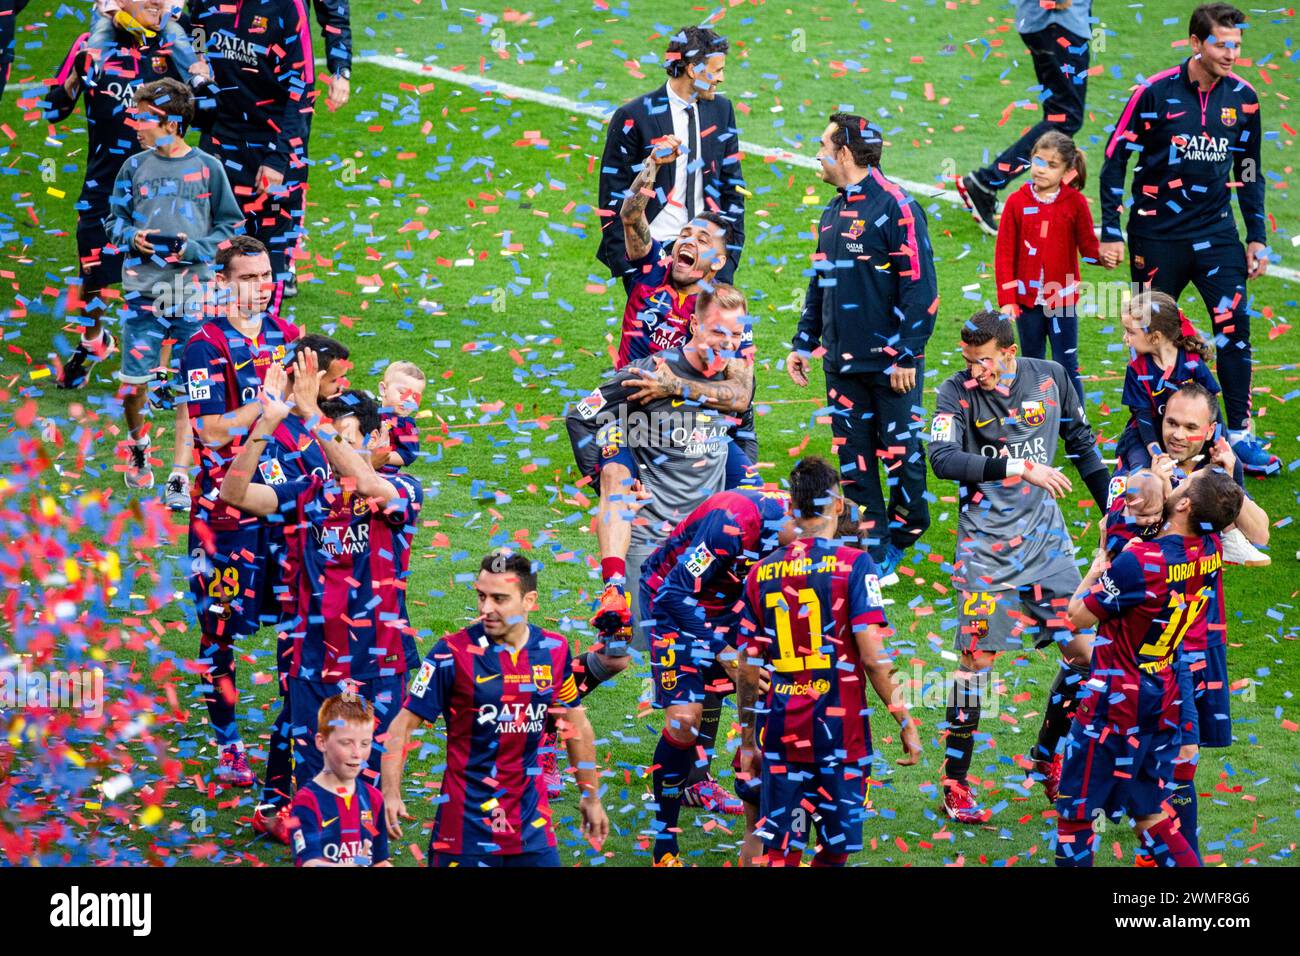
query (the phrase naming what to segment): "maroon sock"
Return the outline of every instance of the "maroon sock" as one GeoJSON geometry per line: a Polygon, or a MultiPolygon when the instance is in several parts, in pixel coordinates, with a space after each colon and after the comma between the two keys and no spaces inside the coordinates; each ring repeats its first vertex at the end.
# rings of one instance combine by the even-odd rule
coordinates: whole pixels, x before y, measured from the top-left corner
{"type": "Polygon", "coordinates": [[[1167,817],[1145,831],[1165,846],[1177,867],[1198,867],[1202,865],[1188,842],[1176,825],[1175,818],[1167,817]]]}
{"type": "Polygon", "coordinates": [[[616,557],[607,557],[601,559],[601,572],[603,581],[607,583],[616,578],[622,581],[626,579],[626,562],[624,558],[616,557]]]}

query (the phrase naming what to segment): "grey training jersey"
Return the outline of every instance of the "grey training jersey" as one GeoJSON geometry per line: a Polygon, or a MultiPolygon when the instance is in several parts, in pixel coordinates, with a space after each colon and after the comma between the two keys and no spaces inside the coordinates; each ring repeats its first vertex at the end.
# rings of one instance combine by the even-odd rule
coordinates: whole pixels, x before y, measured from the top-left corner
{"type": "Polygon", "coordinates": [[[245,219],[232,190],[220,160],[194,147],[183,156],[169,157],[150,149],[133,155],[123,164],[115,182],[105,227],[110,240],[126,249],[122,272],[124,292],[139,292],[163,303],[168,314],[180,314],[182,308],[193,318],[200,316],[202,304],[201,289],[187,289],[188,283],[208,280],[220,244],[230,239],[245,219]],[[161,235],[187,234],[188,238],[178,262],[165,261],[166,250],[151,258],[130,247],[135,230],[150,229],[161,235]]]}
{"type": "Polygon", "coordinates": [[[633,478],[638,478],[651,497],[637,512],[632,531],[633,543],[660,543],[681,520],[711,495],[724,489],[731,417],[687,399],[658,399],[646,405],[629,401],[624,383],[631,368],[654,370],[657,361],[665,361],[677,376],[689,382],[718,380],[722,375],[707,377],[698,373],[677,348],[631,363],[568,411],[566,423],[578,467],[585,476],[597,473],[600,463],[617,458],[632,466],[633,478]]]}
{"type": "Polygon", "coordinates": [[[1021,480],[979,481],[988,458],[1009,457],[1054,466],[1059,437],[1064,438],[1068,455],[1083,475],[1104,468],[1077,395],[1061,366],[1053,361],[1017,358],[1017,373],[1010,385],[984,392],[965,370],[955,374],[939,385],[929,453],[936,476],[961,482],[954,584],[967,591],[993,591],[1017,588],[1064,574],[1077,576],[1074,546],[1058,505],[1045,490],[1021,480]]]}

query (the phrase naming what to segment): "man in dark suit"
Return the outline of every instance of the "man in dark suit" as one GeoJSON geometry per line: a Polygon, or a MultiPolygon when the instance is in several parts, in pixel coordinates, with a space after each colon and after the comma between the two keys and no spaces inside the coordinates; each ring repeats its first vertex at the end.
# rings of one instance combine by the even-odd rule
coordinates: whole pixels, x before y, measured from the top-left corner
{"type": "Polygon", "coordinates": [[[716,92],[723,78],[728,42],[709,29],[693,26],[680,29],[670,42],[664,61],[669,80],[655,91],[624,104],[612,115],[602,158],[599,192],[601,235],[597,258],[628,286],[631,280],[618,209],[655,141],[675,135],[683,146],[678,161],[660,166],[645,210],[653,238],[667,247],[698,214],[713,210],[728,220],[733,232],[726,263],[717,279],[730,284],[744,243],[743,183],[739,153],[739,136],[731,103],[716,92]]]}

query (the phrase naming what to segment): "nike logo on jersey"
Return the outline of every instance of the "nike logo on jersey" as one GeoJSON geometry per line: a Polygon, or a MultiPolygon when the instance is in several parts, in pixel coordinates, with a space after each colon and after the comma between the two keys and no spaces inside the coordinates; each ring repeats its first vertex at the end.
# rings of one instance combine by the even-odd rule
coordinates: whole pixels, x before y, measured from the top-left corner
{"type": "Polygon", "coordinates": [[[994,418],[985,420],[976,420],[976,427],[985,427],[998,419],[994,418]]]}
{"type": "Polygon", "coordinates": [[[237,371],[241,370],[246,367],[253,362],[252,357],[244,362],[235,364],[235,370],[237,371]]]}
{"type": "Polygon", "coordinates": [[[476,683],[481,684],[489,682],[498,678],[502,675],[499,674],[487,675],[489,676],[475,675],[476,683]]]}

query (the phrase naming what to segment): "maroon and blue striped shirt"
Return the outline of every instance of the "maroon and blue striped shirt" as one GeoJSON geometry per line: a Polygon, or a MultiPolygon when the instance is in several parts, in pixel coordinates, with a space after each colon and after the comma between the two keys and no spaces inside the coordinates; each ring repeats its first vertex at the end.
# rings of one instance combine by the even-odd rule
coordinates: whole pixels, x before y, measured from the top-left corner
{"type": "Polygon", "coordinates": [[[571,669],[569,646],[563,636],[530,624],[527,642],[514,654],[507,643],[490,639],[479,622],[440,640],[426,656],[404,702],[405,709],[431,723],[445,716],[447,731],[447,756],[429,852],[472,857],[527,854],[556,846],[546,789],[538,756],[538,746],[546,728],[548,712],[582,705],[571,669]]]}
{"type": "Polygon", "coordinates": [[[372,866],[389,860],[388,838],[384,823],[384,803],[380,791],[370,784],[357,780],[354,794],[347,796],[331,792],[312,780],[297,792],[291,806],[291,813],[296,825],[291,834],[296,866],[300,867],[313,860],[322,859],[332,863],[352,862],[361,866],[372,866]]]}
{"type": "Polygon", "coordinates": [[[752,568],[746,581],[739,642],[740,651],[756,655],[772,670],[771,688],[757,715],[758,742],[766,770],[774,762],[822,763],[831,761],[865,763],[872,754],[866,675],[855,634],[871,625],[887,626],[877,568],[868,553],[824,539],[803,538],[773,553],[752,568]]]}
{"type": "Polygon", "coordinates": [[[320,682],[358,681],[404,674],[415,665],[403,636],[410,630],[401,593],[409,573],[409,552],[423,498],[421,482],[407,475],[388,476],[400,494],[381,511],[366,498],[342,489],[333,478],[326,482],[314,475],[270,486],[280,501],[279,513],[268,518],[268,523],[282,518],[293,576],[289,592],[296,616],[288,627],[294,646],[288,676],[320,682]]]}
{"type": "Polygon", "coordinates": [[[751,565],[776,548],[778,535],[787,519],[789,496],[784,492],[747,489],[715,493],[684,519],[642,567],[640,590],[642,614],[657,634],[676,633],[702,637],[708,632],[733,645],[745,578],[751,565]]]}
{"type": "Polygon", "coordinates": [[[1166,535],[1150,541],[1134,540],[1117,556],[1092,589],[1081,600],[1100,623],[1092,652],[1090,678],[1079,694],[1077,720],[1094,728],[1109,727],[1112,733],[1133,734],[1179,726],[1180,712],[1187,687],[1181,686],[1184,670],[1178,659],[1188,648],[1183,644],[1194,631],[1203,634],[1221,577],[1222,557],[1217,536],[1203,538],[1166,535]]]}

